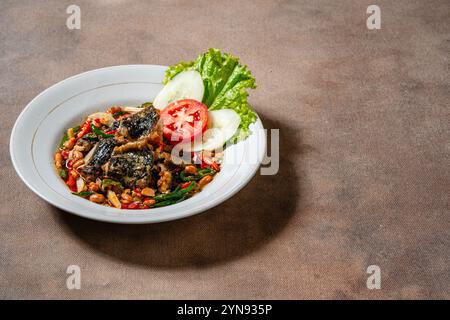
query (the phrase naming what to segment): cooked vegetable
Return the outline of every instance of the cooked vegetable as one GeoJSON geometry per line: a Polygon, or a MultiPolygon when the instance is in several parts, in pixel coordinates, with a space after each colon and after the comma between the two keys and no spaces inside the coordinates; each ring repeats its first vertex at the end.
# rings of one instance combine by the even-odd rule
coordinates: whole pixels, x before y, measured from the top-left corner
{"type": "Polygon", "coordinates": [[[93,194],[91,191],[83,191],[79,192],[72,192],[72,194],[77,195],[83,197],[87,197],[93,194]]]}
{"type": "Polygon", "coordinates": [[[135,202],[134,202],[128,205],[127,209],[141,209],[142,207],[141,203],[137,201],[135,202]]]}
{"type": "Polygon", "coordinates": [[[107,187],[116,186],[120,188],[123,188],[122,184],[120,182],[110,179],[104,179],[102,182],[102,189],[106,189],[107,187]]]}
{"type": "Polygon", "coordinates": [[[157,201],[157,202],[167,200],[175,200],[180,199],[186,195],[188,193],[194,189],[197,185],[193,180],[192,182],[190,182],[188,186],[184,188],[179,190],[175,190],[174,192],[167,194],[160,195],[153,198],[157,201]]]}
{"type": "Polygon", "coordinates": [[[188,62],[182,62],[170,67],[166,72],[166,76],[164,82],[166,84],[177,75],[188,70],[195,70],[199,72],[203,80],[205,90],[203,97],[202,102],[209,107],[209,110],[232,109],[239,115],[241,119],[238,132],[230,139],[234,142],[245,138],[250,134],[249,125],[256,121],[257,117],[250,106],[247,100],[247,89],[256,88],[255,80],[246,66],[240,64],[238,58],[234,57],[230,54],[222,53],[217,49],[210,48],[208,52],[199,56],[196,61],[188,62]]]}
{"type": "Polygon", "coordinates": [[[75,137],[73,128],[69,128],[67,131],[67,134],[68,138],[73,138],[75,137]]]}
{"type": "Polygon", "coordinates": [[[61,140],[60,141],[59,148],[64,148],[64,144],[69,140],[69,138],[67,134],[67,131],[63,136],[61,140]]]}
{"type": "Polygon", "coordinates": [[[209,164],[209,165],[212,169],[216,171],[216,172],[220,170],[219,164],[216,162],[214,161],[209,164]]]}
{"type": "Polygon", "coordinates": [[[59,174],[60,176],[63,180],[67,180],[68,175],[67,170],[63,169],[61,169],[60,171],[59,169],[59,174]]]}
{"type": "Polygon", "coordinates": [[[146,102],[142,104],[138,107],[142,108],[146,108],[154,105],[153,104],[152,102],[146,102]]]}
{"type": "Polygon", "coordinates": [[[126,112],[122,111],[120,111],[113,114],[114,119],[115,118],[117,118],[121,116],[122,115],[126,114],[126,112]]]}
{"type": "Polygon", "coordinates": [[[85,121],[81,127],[78,133],[77,134],[76,138],[79,139],[83,137],[85,135],[91,132],[92,130],[91,128],[90,121],[85,121]]]}
{"type": "Polygon", "coordinates": [[[96,151],[96,146],[95,146],[91,148],[89,152],[88,152],[84,158],[84,162],[87,163],[89,163],[91,160],[93,156],[96,151]]]}
{"type": "Polygon", "coordinates": [[[66,184],[72,192],[77,192],[76,180],[75,179],[72,173],[72,170],[69,170],[68,177],[66,184]]]}
{"type": "Polygon", "coordinates": [[[114,134],[108,134],[102,131],[93,124],[95,123],[91,123],[91,128],[94,133],[98,136],[100,136],[106,138],[110,138],[114,137],[114,134]]]}
{"type": "Polygon", "coordinates": [[[201,102],[204,94],[204,86],[202,78],[199,72],[195,70],[188,70],[179,73],[168,81],[164,87],[157,96],[154,101],[154,106],[158,109],[162,110],[168,105],[176,101],[186,99],[193,99],[201,102]]]}
{"type": "Polygon", "coordinates": [[[107,193],[107,197],[109,201],[113,206],[117,208],[121,208],[121,203],[118,198],[115,192],[111,190],[108,190],[107,193]]]}
{"type": "Polygon", "coordinates": [[[189,176],[186,175],[185,171],[182,171],[180,174],[180,178],[184,181],[195,181],[199,180],[208,175],[210,175],[214,174],[214,171],[209,168],[205,168],[197,171],[197,174],[189,176]]]}
{"type": "Polygon", "coordinates": [[[183,196],[181,197],[176,199],[172,199],[159,202],[154,203],[152,206],[154,208],[166,206],[178,203],[185,200],[187,197],[188,196],[183,196]]]}

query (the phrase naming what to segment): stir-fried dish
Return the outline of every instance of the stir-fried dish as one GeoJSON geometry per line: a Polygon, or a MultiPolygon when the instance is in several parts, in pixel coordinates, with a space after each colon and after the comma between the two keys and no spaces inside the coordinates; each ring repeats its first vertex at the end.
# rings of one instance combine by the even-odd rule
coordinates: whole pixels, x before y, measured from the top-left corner
{"type": "Polygon", "coordinates": [[[147,209],[161,207],[181,202],[199,192],[209,184],[221,168],[223,147],[246,138],[250,132],[249,125],[256,120],[256,116],[248,104],[246,88],[255,88],[254,79],[246,68],[238,63],[238,59],[213,48],[193,62],[184,62],[169,68],[166,73],[165,85],[152,104],[147,102],[139,106],[113,106],[104,111],[96,112],[87,116],[81,124],[67,129],[55,154],[54,160],[56,169],[59,175],[73,194],[98,204],[123,209],[147,209]]]}

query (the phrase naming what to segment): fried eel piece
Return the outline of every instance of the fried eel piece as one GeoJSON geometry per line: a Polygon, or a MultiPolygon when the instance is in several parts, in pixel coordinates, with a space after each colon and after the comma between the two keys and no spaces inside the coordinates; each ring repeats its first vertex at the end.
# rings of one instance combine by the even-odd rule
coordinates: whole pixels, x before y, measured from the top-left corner
{"type": "Polygon", "coordinates": [[[122,135],[131,137],[133,139],[138,139],[145,136],[149,135],[152,131],[158,122],[160,117],[159,111],[152,106],[150,106],[145,108],[141,111],[126,118],[121,122],[119,127],[119,131],[122,135]]]}
{"type": "Polygon", "coordinates": [[[114,154],[104,167],[106,175],[122,182],[123,185],[129,188],[138,187],[145,187],[151,181],[151,170],[154,158],[152,151],[147,149],[145,150],[128,152],[120,154],[114,154]]]}
{"type": "Polygon", "coordinates": [[[94,148],[94,153],[92,157],[86,165],[80,168],[79,172],[86,180],[90,182],[95,180],[102,175],[102,170],[101,166],[105,164],[110,159],[116,144],[115,140],[112,138],[107,138],[109,139],[104,139],[99,142],[94,148]]]}

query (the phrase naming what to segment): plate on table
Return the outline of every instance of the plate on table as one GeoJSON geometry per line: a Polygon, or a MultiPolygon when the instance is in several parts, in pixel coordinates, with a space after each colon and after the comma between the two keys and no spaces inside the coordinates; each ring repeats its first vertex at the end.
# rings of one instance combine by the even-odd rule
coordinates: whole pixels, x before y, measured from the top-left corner
{"type": "Polygon", "coordinates": [[[152,101],[163,87],[162,81],[167,67],[154,65],[123,65],[89,71],[66,79],[45,90],[30,102],[19,116],[13,128],[10,141],[10,153],[15,170],[27,186],[40,197],[51,204],[63,210],[86,218],[113,223],[154,223],[178,219],[199,213],[216,206],[231,197],[248,183],[258,169],[265,153],[266,139],[262,124],[259,118],[250,127],[252,133],[247,139],[225,149],[225,159],[232,159],[222,164],[221,170],[203,190],[189,199],[171,206],[141,210],[123,210],[99,205],[73,195],[58,176],[54,168],[53,156],[62,134],[68,126],[81,122],[86,115],[113,105],[138,105],[147,101],[152,101]]]}

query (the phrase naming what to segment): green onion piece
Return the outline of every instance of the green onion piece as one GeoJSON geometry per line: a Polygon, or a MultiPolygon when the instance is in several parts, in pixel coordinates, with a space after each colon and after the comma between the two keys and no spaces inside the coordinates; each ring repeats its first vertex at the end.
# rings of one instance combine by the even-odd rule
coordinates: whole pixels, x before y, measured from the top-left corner
{"type": "Polygon", "coordinates": [[[91,195],[94,193],[90,191],[82,191],[80,192],[74,192],[71,194],[77,195],[82,197],[86,197],[91,195]]]}
{"type": "Polygon", "coordinates": [[[80,126],[77,126],[72,128],[74,134],[78,133],[79,129],[80,131],[80,126]]]}
{"type": "Polygon", "coordinates": [[[163,207],[169,205],[174,204],[177,202],[174,200],[166,200],[164,201],[163,201],[156,203],[153,205],[152,204],[152,208],[163,207]]]}
{"type": "Polygon", "coordinates": [[[116,118],[126,113],[127,112],[121,111],[115,113],[114,112],[113,117],[116,118]]]}
{"type": "Polygon", "coordinates": [[[185,200],[187,197],[187,195],[183,196],[183,197],[176,200],[167,200],[160,202],[155,203],[152,207],[153,208],[161,207],[170,205],[178,203],[185,200]]]}
{"type": "Polygon", "coordinates": [[[91,122],[91,127],[93,131],[97,136],[101,136],[105,138],[111,138],[115,136],[111,134],[107,134],[102,131],[98,128],[92,123],[91,122]]]}
{"type": "Polygon", "coordinates": [[[199,180],[204,177],[204,176],[213,174],[215,172],[209,168],[205,168],[205,169],[198,170],[196,175],[190,176],[186,176],[186,175],[185,171],[180,172],[180,178],[184,181],[195,181],[199,180]]]}
{"type": "Polygon", "coordinates": [[[198,170],[198,174],[205,175],[207,175],[214,172],[213,171],[211,168],[204,168],[206,169],[202,169],[198,170]]]}
{"type": "Polygon", "coordinates": [[[146,102],[142,104],[138,107],[140,108],[144,108],[149,107],[153,105],[152,102],[146,102]]]}
{"type": "Polygon", "coordinates": [[[68,175],[68,174],[67,170],[63,169],[62,168],[59,172],[60,177],[64,179],[65,180],[67,179],[68,175]]]}
{"type": "Polygon", "coordinates": [[[180,172],[180,176],[181,180],[185,181],[186,182],[190,181],[195,180],[195,176],[186,176],[185,171],[181,171],[183,172],[180,172]]]}
{"type": "Polygon", "coordinates": [[[102,189],[103,189],[110,186],[117,186],[121,188],[123,188],[122,184],[120,182],[110,179],[107,178],[102,181],[102,189]]]}
{"type": "Polygon", "coordinates": [[[60,142],[59,147],[62,148],[64,147],[64,143],[69,140],[67,133],[65,133],[62,138],[60,142]]]}
{"type": "Polygon", "coordinates": [[[196,182],[192,181],[192,183],[187,187],[185,189],[177,190],[171,193],[167,194],[160,195],[153,198],[158,202],[160,201],[171,200],[178,200],[186,195],[197,186],[196,182]]]}

